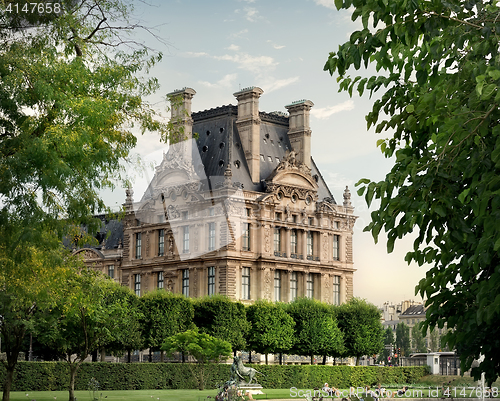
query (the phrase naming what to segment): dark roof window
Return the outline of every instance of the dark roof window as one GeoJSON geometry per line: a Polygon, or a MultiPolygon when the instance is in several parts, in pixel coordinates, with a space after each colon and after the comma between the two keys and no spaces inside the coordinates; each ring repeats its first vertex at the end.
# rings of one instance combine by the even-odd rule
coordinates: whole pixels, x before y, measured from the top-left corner
{"type": "Polygon", "coordinates": [[[207,137],[208,136],[211,134],[210,130],[207,130],[206,133],[207,137]]]}
{"type": "Polygon", "coordinates": [[[225,144],[226,143],[222,142],[219,144],[219,148],[221,149],[224,148],[225,144]]]}
{"type": "Polygon", "coordinates": [[[208,146],[206,145],[204,146],[203,146],[202,150],[203,152],[207,152],[208,150],[208,146]]]}
{"type": "Polygon", "coordinates": [[[219,130],[220,133],[223,133],[224,132],[224,128],[221,127],[219,130]]]}
{"type": "Polygon", "coordinates": [[[225,163],[224,160],[220,160],[218,164],[220,166],[218,167],[223,167],[225,163]]]}

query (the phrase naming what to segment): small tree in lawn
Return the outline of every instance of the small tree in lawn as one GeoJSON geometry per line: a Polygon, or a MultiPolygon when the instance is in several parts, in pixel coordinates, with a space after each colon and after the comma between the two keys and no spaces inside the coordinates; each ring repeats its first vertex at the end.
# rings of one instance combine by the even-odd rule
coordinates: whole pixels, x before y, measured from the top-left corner
{"type": "Polygon", "coordinates": [[[181,352],[196,359],[198,370],[192,364],[188,364],[194,378],[195,377],[198,383],[199,390],[204,390],[205,386],[205,373],[209,366],[209,362],[217,362],[223,357],[227,357],[231,356],[232,351],[230,343],[224,340],[209,335],[205,333],[200,333],[197,328],[176,334],[165,339],[161,348],[164,351],[170,356],[175,352],[181,352]]]}
{"type": "Polygon", "coordinates": [[[129,304],[127,298],[114,294],[122,291],[121,286],[102,274],[93,270],[84,268],[79,271],[73,271],[68,278],[63,289],[64,293],[55,307],[43,314],[37,321],[36,333],[39,339],[48,346],[64,354],[68,365],[70,375],[69,392],[69,401],[75,401],[74,388],[76,375],[82,363],[90,353],[120,338],[120,333],[126,332],[127,328],[130,324],[129,304]]]}

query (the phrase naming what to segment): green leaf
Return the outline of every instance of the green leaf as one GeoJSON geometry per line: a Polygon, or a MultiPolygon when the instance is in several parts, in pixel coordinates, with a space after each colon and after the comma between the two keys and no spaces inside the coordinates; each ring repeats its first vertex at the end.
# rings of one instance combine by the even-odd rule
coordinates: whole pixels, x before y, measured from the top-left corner
{"type": "Polygon", "coordinates": [[[410,104],[408,105],[407,105],[405,109],[407,113],[413,113],[415,108],[414,109],[414,105],[410,104]]]}
{"type": "Polygon", "coordinates": [[[497,88],[497,85],[495,84],[489,84],[482,88],[481,100],[486,100],[490,99],[493,94],[497,88]]]}
{"type": "Polygon", "coordinates": [[[338,10],[342,9],[343,5],[343,0],[335,0],[335,5],[337,9],[338,10]]]}

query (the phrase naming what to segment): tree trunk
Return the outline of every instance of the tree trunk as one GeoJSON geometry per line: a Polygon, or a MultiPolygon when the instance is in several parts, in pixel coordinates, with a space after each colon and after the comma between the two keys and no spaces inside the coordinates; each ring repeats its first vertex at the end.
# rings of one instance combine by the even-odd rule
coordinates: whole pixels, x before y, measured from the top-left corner
{"type": "Polygon", "coordinates": [[[70,363],[70,368],[69,366],[70,372],[70,377],[69,396],[69,401],[75,401],[75,396],[74,392],[75,380],[76,376],[79,366],[77,363],[70,363]]]}
{"type": "Polygon", "coordinates": [[[161,351],[160,356],[160,362],[162,362],[163,364],[164,360],[164,351],[161,351]]]}
{"type": "Polygon", "coordinates": [[[313,365],[314,363],[314,355],[311,355],[310,358],[310,364],[313,365]]]}
{"type": "Polygon", "coordinates": [[[131,350],[128,350],[127,353],[127,363],[131,363],[131,350]]]}
{"type": "Polygon", "coordinates": [[[323,358],[322,365],[326,365],[326,363],[327,355],[324,355],[323,358]]]}
{"type": "Polygon", "coordinates": [[[147,361],[151,363],[152,361],[152,349],[150,348],[149,347],[149,352],[148,358],[149,360],[147,361]]]}
{"type": "Polygon", "coordinates": [[[97,349],[93,351],[91,355],[91,359],[92,357],[91,361],[93,362],[97,362],[97,356],[98,352],[97,349]]]}
{"type": "Polygon", "coordinates": [[[16,364],[12,365],[9,363],[6,367],[6,375],[3,388],[3,396],[2,400],[5,401],[9,401],[10,399],[10,393],[13,381],[13,380],[15,365],[16,364]]]}
{"type": "Polygon", "coordinates": [[[104,346],[102,349],[101,347],[100,354],[100,360],[101,362],[105,362],[106,352],[104,346]]]}
{"type": "Polygon", "coordinates": [[[266,352],[265,357],[265,362],[267,366],[268,364],[268,355],[266,352]]]}
{"type": "Polygon", "coordinates": [[[283,354],[281,351],[279,354],[279,365],[283,365],[283,354]]]}
{"type": "Polygon", "coordinates": [[[249,362],[247,363],[251,364],[252,362],[251,356],[251,352],[250,350],[248,356],[249,354],[249,362]]]}
{"type": "Polygon", "coordinates": [[[355,366],[359,366],[359,357],[355,357],[356,359],[355,366]]]}

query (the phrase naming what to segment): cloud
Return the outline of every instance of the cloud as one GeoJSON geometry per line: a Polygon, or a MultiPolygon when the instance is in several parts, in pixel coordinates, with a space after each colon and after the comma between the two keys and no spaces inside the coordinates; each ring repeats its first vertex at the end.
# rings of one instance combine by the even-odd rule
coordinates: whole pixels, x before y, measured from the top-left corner
{"type": "Polygon", "coordinates": [[[228,74],[226,75],[220,80],[215,83],[211,83],[206,81],[199,81],[200,84],[210,88],[225,87],[230,88],[234,86],[233,84],[237,77],[237,74],[233,73],[235,74],[228,74]]]}
{"type": "Polygon", "coordinates": [[[205,57],[209,56],[209,54],[205,52],[185,52],[184,54],[189,57],[205,57]]]}
{"type": "Polygon", "coordinates": [[[272,43],[272,42],[271,40],[267,40],[268,43],[271,43],[271,45],[272,45],[274,49],[278,49],[278,50],[283,48],[286,46],[284,45],[279,45],[272,43]]]}
{"type": "Polygon", "coordinates": [[[260,73],[263,68],[267,70],[272,69],[278,64],[272,57],[266,56],[253,56],[246,54],[239,54],[235,55],[214,56],[215,59],[220,60],[227,61],[231,61],[238,64],[238,68],[244,69],[256,73],[260,73]]]}
{"type": "Polygon", "coordinates": [[[238,32],[230,34],[230,39],[234,39],[239,38],[248,33],[248,29],[244,29],[238,32]]]}
{"type": "Polygon", "coordinates": [[[323,108],[315,109],[313,108],[310,113],[315,117],[319,119],[328,119],[332,115],[339,112],[353,110],[354,108],[354,103],[351,99],[340,104],[333,106],[323,108]]]}
{"type": "Polygon", "coordinates": [[[252,7],[246,7],[242,10],[240,9],[236,9],[235,12],[236,14],[242,13],[244,14],[246,19],[250,22],[255,22],[258,20],[263,19],[263,17],[259,15],[259,11],[256,8],[252,7]]]}
{"type": "Polygon", "coordinates": [[[336,10],[336,8],[334,4],[334,0],[314,0],[317,5],[323,6],[330,9],[335,10],[336,10]]]}
{"type": "Polygon", "coordinates": [[[228,47],[227,46],[227,50],[237,51],[241,48],[239,46],[232,44],[228,47]]]}
{"type": "Polygon", "coordinates": [[[265,92],[268,93],[282,88],[290,85],[300,80],[298,76],[295,77],[293,77],[285,79],[277,80],[273,80],[273,82],[268,85],[263,85],[264,89],[265,87],[265,92]]]}
{"type": "Polygon", "coordinates": [[[237,0],[241,2],[243,2],[241,1],[248,3],[255,3],[256,0],[237,0]]]}

